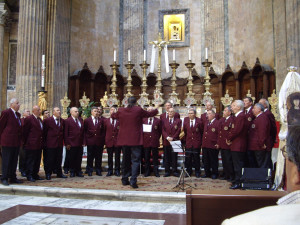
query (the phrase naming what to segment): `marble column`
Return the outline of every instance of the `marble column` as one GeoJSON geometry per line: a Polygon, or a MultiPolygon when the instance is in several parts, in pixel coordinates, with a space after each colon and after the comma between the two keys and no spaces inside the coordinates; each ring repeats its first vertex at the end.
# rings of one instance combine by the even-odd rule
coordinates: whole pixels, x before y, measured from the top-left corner
{"type": "Polygon", "coordinates": [[[38,103],[38,92],[41,88],[41,76],[42,56],[45,52],[46,28],[47,4],[47,0],[20,0],[19,14],[18,35],[17,61],[16,78],[16,88],[17,96],[21,104],[21,110],[25,108],[30,108],[38,103]]]}
{"type": "Polygon", "coordinates": [[[4,110],[4,107],[3,109],[1,108],[2,104],[2,96],[5,95],[5,90],[3,90],[2,86],[7,84],[3,84],[3,63],[4,47],[4,43],[5,27],[7,19],[9,15],[9,11],[5,3],[0,3],[0,111],[4,110]]]}

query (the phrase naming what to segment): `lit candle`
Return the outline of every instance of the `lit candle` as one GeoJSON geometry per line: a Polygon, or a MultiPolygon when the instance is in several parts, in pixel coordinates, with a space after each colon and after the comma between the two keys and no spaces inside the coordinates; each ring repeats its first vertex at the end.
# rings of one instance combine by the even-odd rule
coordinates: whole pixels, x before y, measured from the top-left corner
{"type": "Polygon", "coordinates": [[[146,50],[144,50],[144,60],[146,63],[146,50]]]}
{"type": "Polygon", "coordinates": [[[191,49],[189,47],[189,60],[191,60],[191,49]]]}
{"type": "Polygon", "coordinates": [[[173,61],[176,61],[175,54],[175,49],[173,49],[173,61]]]}
{"type": "Polygon", "coordinates": [[[114,62],[116,62],[116,50],[114,50],[114,62]]]}
{"type": "Polygon", "coordinates": [[[208,59],[208,48],[205,48],[205,59],[208,59]]]}
{"type": "Polygon", "coordinates": [[[130,62],[131,61],[130,50],[128,50],[128,61],[130,62]]]}

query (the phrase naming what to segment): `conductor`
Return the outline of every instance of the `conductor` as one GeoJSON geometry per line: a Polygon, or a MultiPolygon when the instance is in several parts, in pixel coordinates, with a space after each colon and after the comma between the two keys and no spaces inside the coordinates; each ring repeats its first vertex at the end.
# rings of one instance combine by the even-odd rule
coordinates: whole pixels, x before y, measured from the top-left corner
{"type": "Polygon", "coordinates": [[[128,97],[128,106],[125,108],[119,108],[116,113],[112,114],[112,118],[119,120],[120,125],[117,143],[118,146],[122,146],[123,157],[122,164],[122,185],[129,185],[133,188],[138,188],[137,181],[137,177],[139,172],[139,168],[141,160],[142,147],[143,143],[143,118],[151,117],[155,116],[158,112],[157,105],[154,110],[148,112],[144,110],[140,107],[136,106],[136,97],[128,97]],[[131,173],[130,183],[129,181],[130,173],[131,173]],[[131,157],[131,162],[129,161],[131,157]],[[131,165],[131,170],[129,169],[131,165]]]}

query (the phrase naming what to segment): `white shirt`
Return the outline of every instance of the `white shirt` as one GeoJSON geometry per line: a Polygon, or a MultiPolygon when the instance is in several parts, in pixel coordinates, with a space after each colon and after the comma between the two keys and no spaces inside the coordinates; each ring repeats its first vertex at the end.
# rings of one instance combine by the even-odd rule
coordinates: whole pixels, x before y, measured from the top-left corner
{"type": "Polygon", "coordinates": [[[242,111],[243,110],[239,111],[240,112],[235,113],[235,117],[237,117],[242,111]]]}
{"type": "Polygon", "coordinates": [[[56,123],[56,125],[60,125],[60,118],[58,118],[53,115],[53,117],[56,123]],[[59,120],[56,120],[57,119],[59,120]]]}
{"type": "Polygon", "coordinates": [[[92,115],[92,119],[95,126],[96,122],[97,118],[93,116],[92,115]]]}
{"type": "Polygon", "coordinates": [[[149,117],[148,120],[148,125],[150,122],[150,118],[151,120],[151,126],[153,124],[154,120],[154,118],[153,117],[149,117]]]}
{"type": "Polygon", "coordinates": [[[110,118],[111,125],[112,124],[115,128],[116,120],[111,118],[110,118]]]}
{"type": "Polygon", "coordinates": [[[194,128],[195,124],[195,119],[191,120],[190,121],[190,127],[193,126],[194,128]]]}
{"type": "MultiPolygon", "coordinates": [[[[77,119],[79,127],[81,127],[81,124],[78,118],[77,119]]],[[[73,119],[76,124],[76,118],[75,118],[72,116],[73,119]]]]}
{"type": "Polygon", "coordinates": [[[34,116],[38,121],[41,127],[42,130],[43,128],[43,126],[41,121],[37,119],[39,118],[34,114],[33,113],[34,116]]]}
{"type": "Polygon", "coordinates": [[[257,118],[263,113],[261,112],[255,117],[257,118]]]}

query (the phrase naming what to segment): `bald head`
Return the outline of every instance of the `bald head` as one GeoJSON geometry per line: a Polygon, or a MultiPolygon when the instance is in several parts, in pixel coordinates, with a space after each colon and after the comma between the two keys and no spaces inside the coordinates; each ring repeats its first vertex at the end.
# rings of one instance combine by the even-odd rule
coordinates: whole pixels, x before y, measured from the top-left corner
{"type": "Polygon", "coordinates": [[[33,106],[32,111],[33,114],[37,117],[41,116],[40,115],[40,107],[38,105],[34,105],[36,106],[33,106]]]}
{"type": "Polygon", "coordinates": [[[211,103],[211,102],[208,101],[205,106],[206,110],[212,110],[213,106],[211,103]]]}
{"type": "Polygon", "coordinates": [[[61,114],[60,108],[58,107],[54,107],[53,110],[53,115],[58,118],[60,118],[61,114]]]}
{"type": "Polygon", "coordinates": [[[70,109],[70,113],[72,117],[77,118],[79,117],[79,111],[77,107],[73,107],[70,109]]]}

